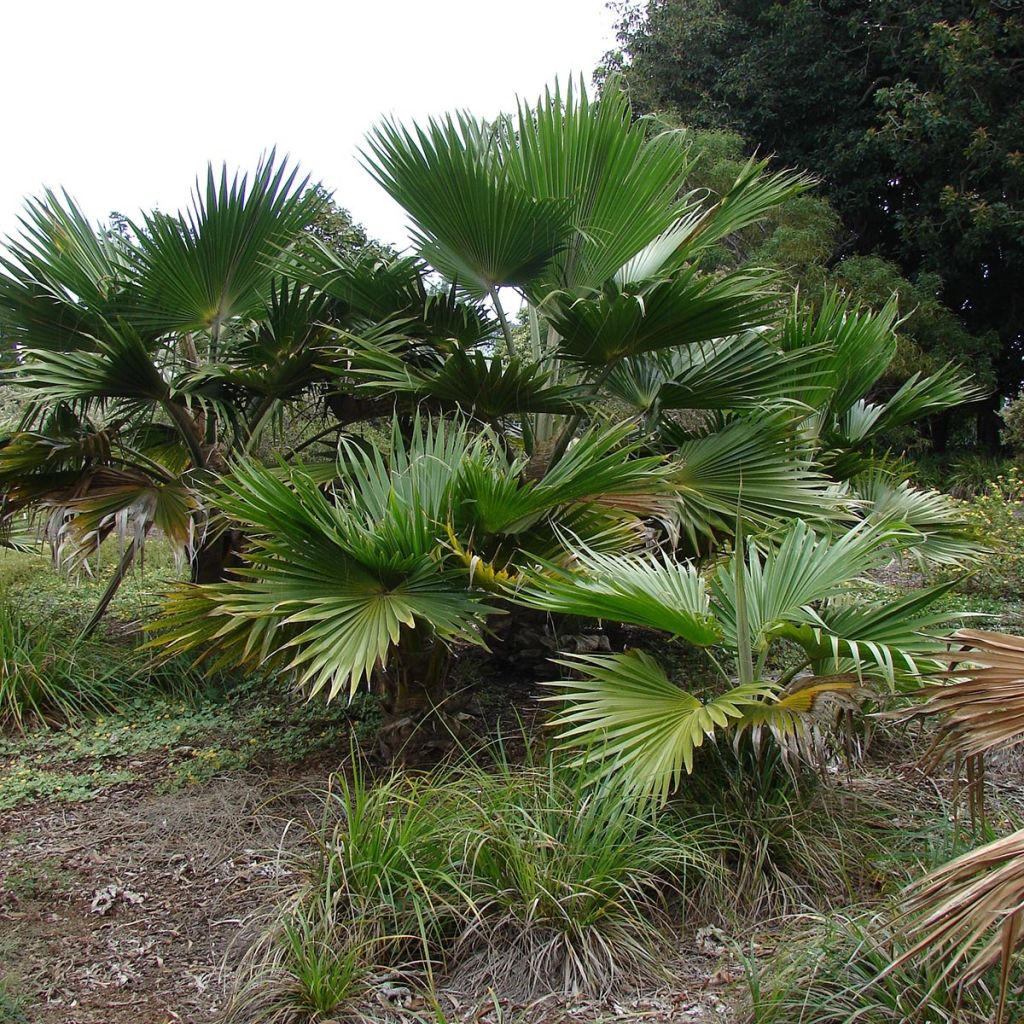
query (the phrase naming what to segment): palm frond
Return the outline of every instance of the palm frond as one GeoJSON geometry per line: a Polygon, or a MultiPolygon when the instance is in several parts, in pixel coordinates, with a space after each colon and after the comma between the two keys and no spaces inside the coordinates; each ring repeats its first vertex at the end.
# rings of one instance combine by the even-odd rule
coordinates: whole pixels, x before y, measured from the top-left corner
{"type": "Polygon", "coordinates": [[[933,604],[956,587],[960,580],[951,581],[914,591],[892,600],[872,600],[861,594],[852,600],[837,599],[793,615],[790,624],[777,627],[775,634],[797,643],[811,661],[816,672],[841,671],[849,664],[858,675],[880,676],[893,688],[899,675],[920,676],[925,670],[933,670],[943,646],[934,636],[935,631],[964,613],[934,610],[933,604]]]}
{"type": "Polygon", "coordinates": [[[775,297],[766,287],[766,277],[751,273],[734,273],[718,279],[703,275],[694,266],[669,280],[658,282],[640,292],[609,289],[594,298],[575,298],[569,294],[559,296],[549,309],[548,318],[560,336],[559,349],[565,358],[587,365],[603,367],[619,359],[669,347],[704,343],[737,334],[762,324],[775,304],[775,297]]]}
{"type": "Polygon", "coordinates": [[[163,401],[169,397],[170,388],[151,350],[133,326],[124,321],[105,325],[104,334],[92,338],[90,347],[82,346],[67,352],[50,349],[26,349],[19,364],[11,373],[11,377],[35,394],[52,402],[76,403],[121,399],[143,402],[163,401]]]}
{"type": "Polygon", "coordinates": [[[798,517],[808,521],[828,521],[843,515],[841,497],[829,480],[801,449],[800,441],[795,435],[795,415],[784,410],[776,413],[738,417],[699,437],[690,437],[665,417],[660,424],[660,439],[670,452],[670,481],[678,496],[673,508],[678,528],[696,543],[699,535],[731,533],[739,510],[742,520],[762,528],[780,519],[798,517]]]}
{"type": "Polygon", "coordinates": [[[575,296],[603,285],[625,261],[667,229],[678,217],[682,206],[677,199],[692,161],[679,133],[665,133],[651,138],[645,120],[633,118],[626,92],[610,81],[598,99],[590,100],[583,84],[570,81],[564,95],[558,83],[532,106],[521,102],[507,156],[510,176],[537,201],[552,200],[567,204],[572,231],[539,280],[530,284],[532,298],[541,302],[551,291],[564,290],[575,296]]]}
{"type": "Polygon", "coordinates": [[[487,356],[482,351],[466,352],[458,349],[446,357],[440,355],[427,365],[402,358],[400,341],[390,346],[360,345],[349,362],[347,372],[362,382],[362,388],[373,393],[402,395],[415,402],[426,402],[490,422],[506,417],[532,413],[570,414],[582,408],[589,395],[588,389],[579,386],[552,383],[550,371],[537,362],[525,362],[517,358],[505,360],[499,355],[487,356]]]}
{"type": "Polygon", "coordinates": [[[813,406],[820,395],[827,394],[826,374],[816,357],[816,352],[781,352],[768,341],[763,332],[751,331],[739,336],[667,351],[671,358],[665,383],[659,395],[660,407],[667,409],[696,409],[739,410],[755,408],[799,394],[802,400],[813,406]],[[816,393],[814,386],[816,381],[822,382],[816,393]]]}
{"type": "Polygon", "coordinates": [[[824,407],[830,417],[839,418],[868,393],[889,366],[896,352],[897,341],[895,331],[899,321],[895,296],[879,311],[854,309],[848,298],[835,291],[825,293],[817,309],[800,305],[797,296],[777,335],[782,351],[813,351],[831,377],[832,393],[824,407]]]}
{"type": "Polygon", "coordinates": [[[996,747],[1024,742],[1024,637],[994,632],[963,629],[946,638],[947,650],[934,655],[935,660],[951,666],[943,675],[950,681],[926,685],[913,694],[921,702],[903,712],[903,717],[913,718],[938,716],[941,720],[929,759],[933,764],[950,755],[966,758],[983,756],[996,747]]]}
{"type": "Polygon", "coordinates": [[[548,563],[528,574],[528,585],[515,592],[518,601],[550,612],[633,624],[659,630],[698,646],[709,646],[721,640],[721,631],[712,612],[704,580],[690,563],[644,554],[617,555],[601,553],[574,543],[571,548],[576,563],[572,571],[548,563]]]}
{"type": "MultiPolygon", "coordinates": [[[[868,570],[886,560],[889,547],[898,536],[889,528],[860,524],[838,537],[817,534],[804,522],[796,521],[773,537],[749,542],[746,552],[746,606],[754,646],[762,650],[776,629],[793,620],[806,621],[810,604],[847,594],[868,570]]],[[[726,638],[735,639],[737,616],[736,570],[732,559],[721,565],[711,579],[709,586],[726,638]]]]}
{"type": "Polygon", "coordinates": [[[216,338],[223,326],[235,318],[246,318],[261,311],[273,273],[272,258],[294,241],[313,218],[324,199],[317,189],[305,189],[309,179],[299,179],[298,171],[271,151],[259,164],[251,180],[245,175],[229,178],[226,165],[217,176],[210,165],[204,188],[198,182],[191,209],[176,217],[155,213],[146,215],[138,234],[136,319],[155,331],[209,331],[216,338]]]}
{"type": "Polygon", "coordinates": [[[965,521],[956,502],[946,494],[913,486],[909,481],[894,479],[886,470],[877,468],[854,477],[850,482],[852,494],[862,503],[861,514],[869,522],[902,525],[918,533],[921,537],[906,548],[906,553],[922,564],[964,566],[988,549],[975,539],[970,524],[965,521]]]}
{"type": "Polygon", "coordinates": [[[987,395],[986,389],[970,382],[970,378],[961,373],[950,363],[930,375],[915,373],[885,402],[866,402],[860,399],[848,409],[841,420],[842,432],[851,445],[862,443],[872,437],[919,418],[941,412],[965,403],[980,400],[987,395]]]}
{"type": "MultiPolygon", "coordinates": [[[[237,583],[218,585],[201,626],[190,626],[180,609],[205,598],[182,595],[176,612],[156,626],[156,640],[182,650],[228,639],[233,658],[261,649],[289,652],[287,666],[312,693],[326,688],[332,697],[343,691],[353,692],[379,666],[383,666],[409,631],[424,627],[443,641],[454,637],[482,644],[481,630],[485,617],[498,609],[485,601],[483,592],[469,587],[462,573],[445,567],[439,558],[436,520],[458,460],[446,471],[438,470],[431,457],[410,461],[406,458],[392,461],[397,470],[387,491],[370,455],[361,463],[377,473],[371,480],[352,473],[340,483],[353,489],[336,504],[299,468],[289,468],[284,477],[252,463],[240,463],[218,494],[218,503],[227,514],[250,529],[250,544],[237,583]]],[[[451,437],[440,429],[427,436],[425,451],[451,445],[451,437]]]]}
{"type": "Polygon", "coordinates": [[[893,962],[886,972],[896,970],[909,961],[922,960],[938,964],[942,969],[936,984],[960,987],[978,983],[991,969],[999,967],[998,1000],[995,1023],[1003,1022],[1015,956],[1024,939],[1024,829],[973,850],[929,873],[909,887],[904,902],[904,933],[912,945],[893,962]]]}
{"type": "Polygon", "coordinates": [[[23,346],[52,348],[62,352],[85,344],[106,317],[113,314],[121,292],[130,276],[129,242],[104,229],[94,227],[66,191],[61,197],[48,189],[41,198],[27,200],[19,237],[7,240],[7,253],[0,256],[0,320],[10,341],[23,346]]]}
{"type": "Polygon", "coordinates": [[[563,198],[539,198],[529,192],[509,174],[495,130],[483,122],[463,113],[408,129],[386,120],[369,133],[364,159],[369,172],[407,212],[412,220],[414,241],[428,263],[473,294],[482,296],[501,286],[522,287],[543,271],[565,243],[571,223],[571,205],[563,198]]]}
{"type": "Polygon", "coordinates": [[[587,748],[580,761],[589,763],[595,755],[601,758],[600,776],[614,774],[618,783],[636,795],[663,803],[693,769],[695,750],[741,720],[747,709],[771,694],[772,686],[762,683],[735,686],[705,701],[675,685],[655,660],[639,650],[615,655],[577,655],[556,663],[580,673],[583,678],[569,678],[550,684],[560,691],[558,696],[544,699],[564,704],[551,721],[562,744],[587,748]]]}

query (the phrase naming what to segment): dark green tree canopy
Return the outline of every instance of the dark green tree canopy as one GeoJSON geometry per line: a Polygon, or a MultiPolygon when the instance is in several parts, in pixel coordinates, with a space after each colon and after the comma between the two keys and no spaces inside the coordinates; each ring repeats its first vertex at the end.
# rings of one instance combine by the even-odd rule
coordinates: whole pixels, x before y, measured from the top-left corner
{"type": "Polygon", "coordinates": [[[850,251],[881,256],[940,299],[974,337],[969,358],[989,361],[1003,395],[1015,392],[1022,384],[1020,283],[1024,278],[1024,15],[1020,4],[893,0],[755,2],[751,0],[652,0],[624,4],[620,11],[620,52],[609,55],[602,73],[621,69],[638,108],[670,110],[695,127],[732,130],[776,153],[781,160],[819,173],[850,234],[850,251]]]}

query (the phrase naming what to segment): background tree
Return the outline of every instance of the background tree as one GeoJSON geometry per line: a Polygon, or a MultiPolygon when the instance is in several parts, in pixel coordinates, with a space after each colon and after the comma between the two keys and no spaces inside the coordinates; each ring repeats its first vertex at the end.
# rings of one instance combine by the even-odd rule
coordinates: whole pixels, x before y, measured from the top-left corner
{"type": "Polygon", "coordinates": [[[826,192],[848,227],[847,253],[876,255],[891,262],[925,296],[935,296],[965,327],[958,333],[949,320],[929,343],[947,349],[965,342],[973,366],[998,381],[998,389],[978,419],[981,441],[997,444],[999,397],[1016,393],[1022,382],[1020,281],[1024,274],[1024,102],[1021,88],[1024,15],[1015,4],[893,0],[883,2],[755,3],[744,0],[652,0],[623,5],[619,14],[620,52],[609,55],[606,69],[622,69],[640,109],[670,109],[695,127],[728,128],[824,178],[826,192]]]}

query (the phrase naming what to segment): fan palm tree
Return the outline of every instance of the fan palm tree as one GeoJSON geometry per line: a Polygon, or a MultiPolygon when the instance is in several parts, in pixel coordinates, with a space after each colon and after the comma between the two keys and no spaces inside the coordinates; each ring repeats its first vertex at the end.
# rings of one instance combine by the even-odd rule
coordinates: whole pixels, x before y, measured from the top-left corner
{"type": "Polygon", "coordinates": [[[87,630],[95,625],[152,529],[158,529],[191,564],[195,582],[220,580],[234,556],[235,532],[220,525],[204,495],[204,486],[224,473],[232,456],[252,449],[281,411],[301,405],[326,407],[331,431],[373,413],[391,415],[344,386],[336,370],[348,361],[345,339],[363,333],[385,339],[389,320],[400,320],[407,335],[481,341],[495,326],[483,312],[451,295],[436,296],[426,287],[426,270],[414,259],[381,264],[375,252],[348,258],[323,288],[313,289],[286,276],[308,251],[325,251],[304,232],[323,208],[326,195],[270,153],[251,179],[210,171],[190,210],[175,217],[153,212],[126,234],[93,227],[70,197],[49,192],[28,204],[21,235],[0,258],[0,328],[13,356],[5,377],[25,396],[21,423],[0,440],[0,482],[3,522],[8,528],[26,513],[41,512],[58,560],[83,558],[114,531],[121,539],[122,558],[87,630]]]}
{"type": "Polygon", "coordinates": [[[611,81],[596,102],[573,83],[490,123],[463,113],[407,128],[385,120],[369,137],[364,159],[372,174],[408,213],[419,255],[461,293],[490,302],[504,334],[504,354],[445,353],[430,360],[399,345],[362,347],[352,366],[372,394],[413,397],[469,411],[521,440],[536,475],[559,461],[585,422],[623,404],[652,451],[674,455],[679,468],[678,524],[695,549],[705,549],[730,532],[739,508],[748,523],[761,527],[780,516],[803,515],[827,522],[848,497],[869,517],[876,501],[886,506],[897,492],[904,516],[919,519],[923,556],[955,561],[975,551],[952,504],[936,494],[918,492],[893,472],[869,454],[872,441],[894,426],[978,397],[979,391],[951,368],[910,380],[885,402],[871,396],[895,353],[895,305],[875,313],[853,310],[841,295],[828,295],[817,310],[794,303],[788,314],[770,275],[752,268],[712,272],[704,267],[705,253],[724,238],[753,224],[813,182],[792,171],[770,172],[765,160],[751,160],[725,194],[713,197],[686,187],[695,154],[683,134],[633,116],[624,93],[611,81]],[[518,337],[501,305],[512,291],[526,312],[518,337]],[[867,495],[860,493],[856,476],[873,473],[867,495]]]}
{"type": "Polygon", "coordinates": [[[366,680],[381,692],[397,717],[436,709],[444,702],[452,642],[486,643],[486,618],[506,608],[505,592],[536,552],[558,563],[568,557],[558,531],[568,527],[602,549],[620,550],[638,544],[645,519],[667,507],[670,489],[661,459],[638,456],[623,427],[591,429],[543,481],[524,477],[525,458],[510,454],[497,434],[459,419],[414,422],[408,440],[398,420],[393,424],[388,455],[350,443],[343,444],[336,465],[265,467],[243,460],[213,494],[217,507],[245,529],[249,542],[236,580],[214,585],[182,584],[173,590],[151,641],[168,655],[194,651],[217,667],[250,664],[287,670],[311,693],[351,694],[366,680]]]}
{"type": "Polygon", "coordinates": [[[934,669],[941,645],[921,634],[952,617],[928,607],[955,584],[947,582],[893,601],[874,597],[866,573],[915,539],[904,529],[864,522],[839,535],[820,534],[800,521],[747,543],[741,529],[731,556],[703,570],[698,564],[664,555],[596,552],[581,543],[569,543],[573,558],[569,567],[546,563],[528,571],[516,591],[516,600],[550,612],[629,623],[665,634],[674,641],[708,650],[721,678],[721,684],[697,695],[682,688],[653,657],[641,651],[567,656],[558,663],[575,674],[554,684],[561,694],[547,699],[560,705],[552,723],[564,745],[585,746],[587,760],[602,759],[601,773],[641,796],[666,800],[693,768],[695,752],[708,737],[752,735],[755,744],[771,735],[789,763],[820,751],[836,710],[857,707],[874,684],[892,687],[919,674],[924,665],[934,669]],[[769,672],[770,654],[780,640],[795,644],[803,658],[785,672],[769,672]],[[722,654],[735,666],[735,674],[723,667],[722,654]]]}

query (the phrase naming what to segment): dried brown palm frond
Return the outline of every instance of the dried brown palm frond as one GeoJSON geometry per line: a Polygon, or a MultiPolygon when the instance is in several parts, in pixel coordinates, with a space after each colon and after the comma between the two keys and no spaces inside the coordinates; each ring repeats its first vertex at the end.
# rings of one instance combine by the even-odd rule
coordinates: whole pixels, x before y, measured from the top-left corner
{"type": "Polygon", "coordinates": [[[888,973],[912,958],[945,962],[938,983],[962,987],[976,983],[994,967],[999,966],[999,1001],[995,1021],[1002,1024],[1013,958],[1024,939],[1024,829],[968,853],[937,869],[909,886],[904,907],[906,936],[911,945],[884,973],[888,973]]]}
{"type": "Polygon", "coordinates": [[[973,815],[983,812],[982,788],[985,755],[996,747],[1017,745],[1024,741],[1024,637],[989,631],[961,630],[946,639],[951,649],[933,656],[951,667],[937,675],[945,681],[928,684],[915,692],[921,702],[898,715],[904,719],[938,716],[942,719],[935,738],[924,759],[925,770],[933,770],[949,756],[957,758],[957,778],[961,762],[966,764],[968,780],[967,790],[973,815]]]}
{"type": "Polygon", "coordinates": [[[743,736],[748,732],[756,750],[760,751],[765,733],[770,734],[776,742],[788,771],[795,771],[796,766],[803,763],[824,765],[834,753],[834,740],[842,739],[847,760],[854,760],[853,738],[851,729],[838,728],[841,719],[857,711],[870,693],[856,673],[846,673],[827,676],[805,675],[796,678],[772,700],[753,705],[745,710],[734,731],[734,744],[737,748],[743,736]]]}

